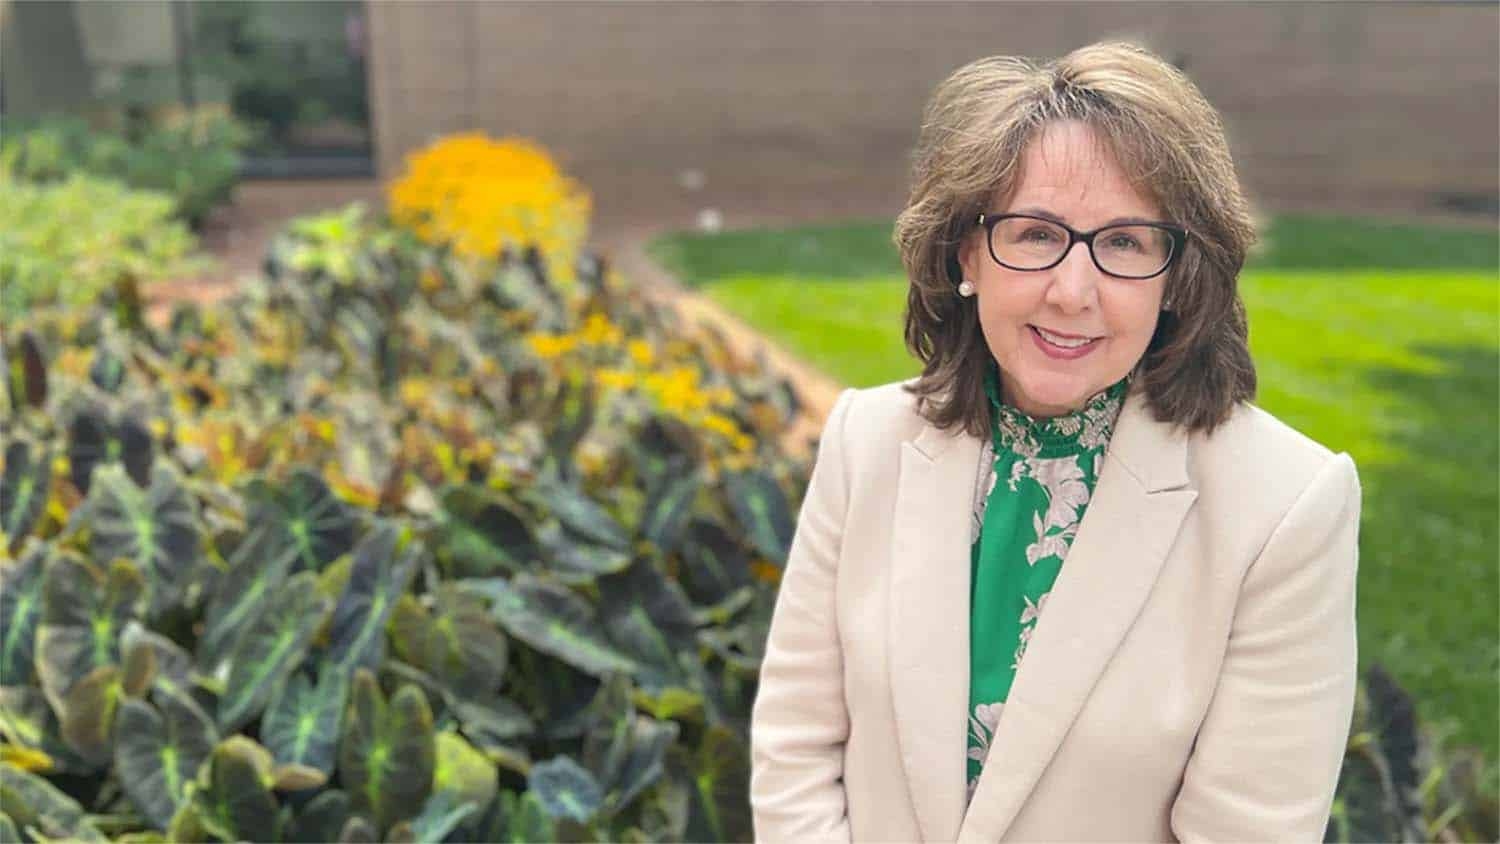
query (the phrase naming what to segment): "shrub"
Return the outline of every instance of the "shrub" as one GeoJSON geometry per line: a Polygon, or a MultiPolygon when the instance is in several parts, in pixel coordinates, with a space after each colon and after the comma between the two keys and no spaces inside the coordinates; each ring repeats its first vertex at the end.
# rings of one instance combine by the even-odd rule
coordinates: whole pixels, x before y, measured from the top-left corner
{"type": "Polygon", "coordinates": [[[0,736],[4,736],[0,831],[7,838],[134,836],[134,840],[748,840],[748,716],[777,577],[791,538],[793,498],[809,468],[773,445],[796,407],[788,385],[735,358],[715,335],[694,333],[630,292],[596,259],[583,255],[566,290],[553,282],[534,248],[482,270],[347,209],[293,225],[267,254],[267,276],[212,313],[182,305],[162,331],[103,307],[35,316],[11,330],[0,432],[8,444],[0,487],[0,547],[17,558],[0,568],[0,736]]]}
{"type": "Polygon", "coordinates": [[[213,207],[229,200],[238,176],[241,149],[249,142],[249,131],[220,106],[167,112],[156,119],[118,129],[94,127],[81,118],[56,116],[27,121],[8,118],[5,136],[0,142],[0,159],[14,179],[32,182],[57,182],[79,173],[120,180],[134,188],[164,192],[171,197],[175,214],[196,228],[213,207]]]}
{"type": "Polygon", "coordinates": [[[592,198],[583,187],[562,174],[544,149],[522,138],[491,139],[481,133],[451,135],[407,156],[405,173],[390,188],[390,211],[395,221],[413,229],[425,242],[450,246],[458,255],[492,261],[501,257],[502,250],[517,252],[532,243],[541,251],[550,277],[563,286],[570,283],[572,270],[586,237],[592,198]]]}
{"type": "Polygon", "coordinates": [[[128,189],[117,182],[76,174],[56,183],[24,184],[0,176],[0,312],[5,322],[18,317],[31,307],[54,305],[81,305],[91,301],[101,292],[123,282],[175,275],[200,267],[190,256],[196,241],[183,224],[171,218],[172,199],[161,193],[128,189]]]}

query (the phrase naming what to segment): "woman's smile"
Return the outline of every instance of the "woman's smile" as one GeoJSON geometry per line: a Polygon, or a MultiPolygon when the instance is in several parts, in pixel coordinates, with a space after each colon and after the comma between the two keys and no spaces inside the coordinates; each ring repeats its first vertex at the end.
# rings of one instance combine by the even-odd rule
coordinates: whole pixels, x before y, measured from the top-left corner
{"type": "Polygon", "coordinates": [[[1080,335],[1051,331],[1029,323],[1027,327],[1038,348],[1045,354],[1055,359],[1071,360],[1083,357],[1093,352],[1105,337],[1099,336],[1080,335]]]}

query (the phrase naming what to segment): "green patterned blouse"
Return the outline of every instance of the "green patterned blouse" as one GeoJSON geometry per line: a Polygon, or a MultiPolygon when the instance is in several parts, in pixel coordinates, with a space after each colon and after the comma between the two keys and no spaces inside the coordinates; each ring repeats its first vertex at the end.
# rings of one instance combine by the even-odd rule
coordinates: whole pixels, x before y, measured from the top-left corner
{"type": "Polygon", "coordinates": [[[1088,504],[1128,383],[1124,379],[1092,397],[1080,411],[1055,418],[1033,418],[999,401],[998,370],[992,362],[984,384],[993,409],[992,443],[986,444],[980,466],[993,459],[991,472],[980,471],[972,523],[970,677],[967,754],[968,799],[972,799],[990,744],[1018,668],[1088,504]]]}

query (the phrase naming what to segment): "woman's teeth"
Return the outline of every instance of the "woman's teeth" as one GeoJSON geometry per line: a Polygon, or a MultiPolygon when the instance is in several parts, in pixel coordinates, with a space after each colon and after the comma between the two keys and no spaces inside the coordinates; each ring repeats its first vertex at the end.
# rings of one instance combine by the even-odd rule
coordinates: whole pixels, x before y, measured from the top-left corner
{"type": "Polygon", "coordinates": [[[1064,348],[1079,348],[1093,341],[1094,338],[1079,337],[1077,338],[1070,338],[1059,336],[1039,327],[1034,327],[1037,332],[1048,342],[1054,345],[1064,348]]]}

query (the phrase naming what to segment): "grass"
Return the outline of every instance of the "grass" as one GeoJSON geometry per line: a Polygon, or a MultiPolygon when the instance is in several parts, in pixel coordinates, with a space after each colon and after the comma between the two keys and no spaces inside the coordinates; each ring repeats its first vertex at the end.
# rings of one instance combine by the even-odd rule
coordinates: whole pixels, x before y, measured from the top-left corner
{"type": "MultiPolygon", "coordinates": [[[[1500,567],[1497,562],[1500,534],[1500,237],[1495,232],[1296,215],[1275,218],[1241,279],[1260,379],[1259,404],[1293,426],[1357,460],[1364,492],[1358,603],[1360,669],[1379,661],[1417,698],[1419,714],[1440,730],[1453,730],[1452,741],[1480,746],[1489,760],[1488,789],[1500,782],[1500,567]]],[[[890,238],[891,220],[876,220],[805,228],[668,236],[649,247],[653,258],[789,349],[845,384],[867,386],[910,377],[919,370],[904,348],[901,335],[906,281],[890,238]]]]}

